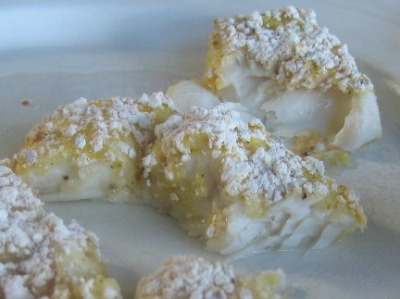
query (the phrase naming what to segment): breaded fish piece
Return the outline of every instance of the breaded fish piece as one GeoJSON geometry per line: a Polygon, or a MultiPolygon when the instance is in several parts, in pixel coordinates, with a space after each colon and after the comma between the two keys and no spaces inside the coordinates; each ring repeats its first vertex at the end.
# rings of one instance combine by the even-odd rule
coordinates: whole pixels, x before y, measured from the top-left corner
{"type": "Polygon", "coordinates": [[[65,226],[62,220],[52,213],[45,213],[42,202],[32,194],[31,189],[8,168],[0,163],[0,298],[7,299],[27,299],[40,298],[63,299],[122,299],[117,282],[105,275],[105,268],[98,247],[97,237],[84,229],[75,222],[65,226]]]}
{"type": "Polygon", "coordinates": [[[154,127],[175,112],[172,102],[161,93],[156,93],[150,96],[144,95],[138,99],[124,98],[112,98],[105,100],[99,100],[89,101],[83,98],[62,107],[46,117],[28,133],[25,144],[14,158],[14,171],[32,187],[38,190],[44,200],[71,200],[104,198],[121,201],[134,199],[141,196],[140,178],[141,174],[141,161],[145,147],[154,140],[154,127]]]}
{"type": "Polygon", "coordinates": [[[156,127],[156,139],[143,161],[145,169],[144,175],[153,196],[145,200],[160,210],[173,216],[189,234],[198,237],[204,241],[207,249],[224,254],[230,254],[244,249],[253,250],[261,250],[268,247],[281,248],[293,248],[302,244],[312,244],[313,248],[324,248],[342,236],[364,228],[366,220],[356,195],[344,186],[327,177],[322,162],[311,157],[303,158],[294,154],[268,132],[258,118],[248,122],[241,119],[239,114],[222,104],[210,110],[196,107],[184,115],[173,115],[164,123],[156,127]]]}
{"type": "Polygon", "coordinates": [[[214,20],[214,31],[210,37],[209,48],[206,64],[205,82],[210,89],[225,99],[239,102],[264,121],[268,128],[282,136],[292,136],[304,130],[315,129],[327,139],[328,144],[349,151],[356,150],[381,136],[380,116],[373,84],[365,74],[359,72],[353,57],[349,53],[346,45],[341,43],[338,38],[317,24],[315,11],[288,7],[287,8],[268,11],[262,13],[258,12],[248,15],[214,20]]]}
{"type": "Polygon", "coordinates": [[[285,282],[284,272],[279,269],[276,271],[265,271],[255,276],[247,275],[240,275],[236,274],[232,266],[221,262],[215,261],[211,262],[198,257],[190,256],[173,256],[168,259],[162,267],[161,267],[152,275],[142,278],[139,282],[136,293],[135,299],[178,299],[199,298],[212,299],[216,298],[235,299],[244,298],[281,299],[288,298],[281,293],[285,282]]]}

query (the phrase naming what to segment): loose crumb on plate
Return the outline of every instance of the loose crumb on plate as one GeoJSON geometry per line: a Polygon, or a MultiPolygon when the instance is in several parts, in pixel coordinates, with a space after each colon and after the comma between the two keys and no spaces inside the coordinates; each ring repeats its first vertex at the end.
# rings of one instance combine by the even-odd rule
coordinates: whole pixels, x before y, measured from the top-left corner
{"type": "Polygon", "coordinates": [[[28,99],[21,99],[19,103],[23,106],[27,107],[32,105],[32,100],[28,99]]]}

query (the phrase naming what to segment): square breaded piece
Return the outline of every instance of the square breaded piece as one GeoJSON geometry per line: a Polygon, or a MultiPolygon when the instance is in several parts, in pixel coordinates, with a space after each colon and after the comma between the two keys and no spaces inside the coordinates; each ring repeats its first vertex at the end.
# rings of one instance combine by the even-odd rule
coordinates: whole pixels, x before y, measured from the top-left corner
{"type": "Polygon", "coordinates": [[[191,256],[173,256],[168,259],[162,267],[161,267],[152,275],[142,278],[139,282],[136,293],[135,299],[152,299],[205,298],[209,299],[218,298],[232,299],[247,298],[278,299],[288,298],[281,293],[284,288],[285,279],[283,271],[279,269],[275,271],[264,271],[257,275],[240,275],[236,274],[232,266],[222,262],[204,260],[203,258],[191,256]]]}
{"type": "Polygon", "coordinates": [[[214,31],[210,37],[209,48],[206,64],[205,82],[208,87],[226,100],[238,101],[264,121],[267,126],[278,134],[284,136],[292,136],[304,130],[315,129],[326,138],[328,144],[349,151],[356,150],[381,136],[381,127],[379,111],[373,85],[366,75],[359,72],[354,59],[349,53],[346,45],[341,43],[338,38],[317,24],[315,11],[288,7],[287,8],[268,11],[262,13],[258,12],[248,15],[214,20],[214,31]]]}
{"type": "Polygon", "coordinates": [[[145,170],[144,174],[153,197],[146,200],[158,209],[175,217],[190,235],[197,236],[205,242],[207,249],[224,254],[230,254],[247,248],[257,250],[270,247],[279,248],[291,248],[304,244],[310,244],[315,248],[323,248],[344,235],[365,227],[366,219],[355,195],[343,185],[336,184],[334,180],[327,177],[322,162],[311,157],[303,158],[291,152],[278,140],[269,133],[258,119],[247,122],[241,119],[240,114],[222,104],[212,109],[194,108],[186,114],[172,116],[164,123],[156,127],[157,138],[144,161],[145,170]]]}
{"type": "Polygon", "coordinates": [[[20,176],[32,187],[38,190],[44,200],[64,200],[104,198],[121,201],[130,200],[140,197],[140,191],[141,161],[145,147],[154,139],[154,129],[155,125],[162,122],[169,116],[174,113],[173,103],[161,93],[156,93],[150,96],[146,95],[136,99],[126,98],[112,98],[105,100],[99,100],[89,101],[83,98],[60,108],[46,117],[28,133],[25,144],[14,158],[14,172],[20,176]]]}
{"type": "Polygon", "coordinates": [[[22,298],[26,299],[41,298],[64,299],[87,299],[91,298],[104,299],[117,299],[121,298],[119,286],[116,281],[105,276],[105,268],[98,247],[97,236],[85,230],[75,222],[65,226],[62,220],[53,214],[46,214],[42,207],[42,202],[32,194],[31,189],[8,168],[0,164],[0,298],[9,299],[22,298]]]}

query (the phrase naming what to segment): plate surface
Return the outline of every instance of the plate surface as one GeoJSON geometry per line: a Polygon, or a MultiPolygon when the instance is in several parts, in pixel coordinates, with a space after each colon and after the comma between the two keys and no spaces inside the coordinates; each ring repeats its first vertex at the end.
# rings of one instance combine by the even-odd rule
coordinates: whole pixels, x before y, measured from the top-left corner
{"type": "MultiPolygon", "coordinates": [[[[202,75],[208,39],[214,18],[285,6],[292,3],[286,1],[154,1],[104,1],[71,3],[46,1],[0,4],[0,158],[9,157],[18,149],[30,127],[61,104],[67,103],[81,96],[91,99],[117,95],[134,96],[165,89],[169,85],[183,79],[188,79],[202,75]],[[32,101],[27,107],[20,104],[24,98],[32,101]]],[[[400,71],[399,55],[400,1],[375,1],[371,0],[331,1],[296,1],[296,6],[316,9],[319,24],[326,26],[348,45],[361,70],[369,75],[376,87],[384,129],[383,138],[355,155],[353,166],[333,175],[340,181],[350,186],[360,194],[369,220],[368,228],[364,233],[353,236],[344,243],[319,252],[291,251],[272,251],[233,260],[234,264],[241,269],[252,272],[270,268],[281,268],[287,273],[291,298],[399,298],[400,290],[400,216],[400,71]]],[[[89,202],[47,204],[47,208],[67,220],[74,218],[81,224],[99,235],[102,251],[108,260],[109,270],[121,284],[126,298],[132,298],[138,278],[152,271],[171,254],[195,254],[207,257],[223,259],[202,250],[197,242],[186,235],[174,221],[144,206],[89,202]]]]}

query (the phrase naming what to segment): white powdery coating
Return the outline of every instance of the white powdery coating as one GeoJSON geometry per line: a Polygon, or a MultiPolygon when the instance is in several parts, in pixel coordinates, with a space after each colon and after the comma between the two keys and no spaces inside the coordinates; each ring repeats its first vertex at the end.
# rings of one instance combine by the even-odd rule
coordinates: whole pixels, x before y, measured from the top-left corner
{"type": "Polygon", "coordinates": [[[228,193],[234,196],[243,193],[246,198],[262,198],[265,193],[272,201],[276,201],[283,197],[277,197],[278,193],[282,192],[291,187],[300,186],[305,180],[303,176],[302,163],[301,157],[288,155],[281,144],[271,143],[271,149],[259,148],[248,160],[240,161],[233,159],[225,161],[222,176],[222,181],[226,183],[226,189],[228,193]]]}
{"type": "MultiPolygon", "coordinates": [[[[156,127],[156,136],[162,140],[162,151],[180,155],[183,163],[186,156],[190,157],[191,149],[184,142],[187,137],[205,135],[209,142],[209,148],[203,151],[210,151],[213,158],[220,159],[222,163],[221,180],[225,192],[232,196],[242,194],[247,198],[265,198],[271,201],[277,201],[282,199],[281,193],[297,188],[299,191],[306,181],[304,174],[305,169],[312,174],[324,175],[323,163],[310,157],[303,159],[286,149],[282,143],[268,134],[262,124],[256,119],[248,123],[241,119],[240,114],[228,108],[223,103],[211,110],[196,107],[184,116],[175,115],[171,117],[164,123],[156,127]],[[252,154],[246,146],[255,140],[263,140],[267,146],[259,146],[252,154]]],[[[150,168],[155,165],[154,158],[150,154],[144,161],[146,174],[150,173],[150,168]]]]}
{"type": "Polygon", "coordinates": [[[86,146],[86,142],[85,137],[81,134],[79,134],[76,136],[75,143],[76,148],[82,149],[83,148],[86,146]]]}
{"type": "Polygon", "coordinates": [[[29,149],[23,149],[20,154],[21,157],[25,160],[27,164],[31,164],[36,162],[38,158],[38,152],[33,149],[29,149]]]}
{"type": "Polygon", "coordinates": [[[201,258],[181,256],[169,258],[163,266],[152,276],[142,278],[138,285],[135,299],[148,298],[173,299],[180,298],[203,299],[212,299],[217,298],[221,299],[228,298],[232,298],[237,293],[235,284],[236,278],[232,267],[220,262],[208,262],[201,258]]]}
{"type": "MultiPolygon", "coordinates": [[[[57,274],[54,270],[54,265],[56,258],[56,247],[59,255],[67,255],[72,248],[86,250],[88,242],[97,243],[97,238],[92,234],[87,232],[74,221],[66,227],[61,219],[53,214],[45,214],[40,200],[34,196],[29,188],[5,166],[0,165],[0,284],[0,294],[5,298],[36,298],[47,295],[55,281],[57,274]]],[[[95,252],[99,259],[99,251],[95,252]]]]}
{"type": "MultiPolygon", "coordinates": [[[[151,138],[153,131],[155,113],[150,110],[167,107],[174,111],[174,106],[171,100],[165,97],[163,93],[159,92],[151,95],[144,95],[140,98],[136,99],[116,97],[101,101],[89,101],[84,98],[80,98],[74,102],[58,108],[55,112],[45,118],[29,132],[27,138],[34,141],[34,145],[40,143],[39,153],[43,155],[47,153],[51,156],[59,154],[59,148],[71,140],[73,153],[77,156],[72,160],[80,166],[86,165],[80,158],[83,152],[90,153],[97,153],[103,150],[116,149],[122,154],[131,159],[136,158],[136,150],[122,142],[117,142],[123,137],[132,136],[135,143],[147,144],[151,138]]],[[[38,161],[38,153],[33,149],[28,147],[22,150],[16,158],[22,160],[24,164],[30,165],[38,161]]],[[[95,161],[92,156],[89,161],[95,161]]]]}
{"type": "Polygon", "coordinates": [[[317,87],[326,90],[335,85],[343,92],[355,91],[360,92],[373,89],[372,83],[364,74],[359,73],[353,57],[349,53],[346,45],[342,45],[337,37],[329,33],[328,29],[319,27],[316,21],[315,11],[288,7],[280,10],[273,10],[262,13],[256,12],[248,16],[239,16],[232,18],[216,20],[214,24],[216,31],[213,37],[217,40],[221,39],[224,46],[223,55],[244,51],[248,54],[250,59],[260,64],[265,69],[270,71],[272,77],[289,89],[301,87],[312,89],[317,87]]]}

